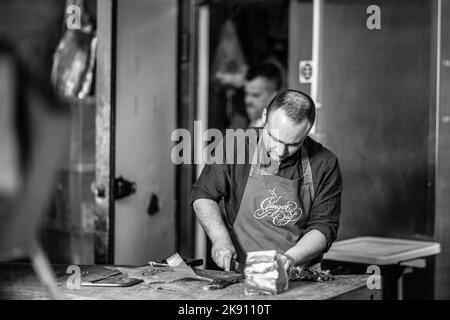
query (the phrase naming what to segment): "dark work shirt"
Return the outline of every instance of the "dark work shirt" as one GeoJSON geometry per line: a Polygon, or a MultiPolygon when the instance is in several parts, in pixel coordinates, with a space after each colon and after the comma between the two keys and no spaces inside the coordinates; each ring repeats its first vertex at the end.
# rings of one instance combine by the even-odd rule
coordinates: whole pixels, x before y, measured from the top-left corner
{"type": "MultiPolygon", "coordinates": [[[[325,250],[326,252],[336,238],[339,225],[342,187],[342,179],[337,158],[333,153],[308,136],[302,146],[306,148],[312,172],[314,189],[315,193],[308,220],[301,236],[314,229],[320,231],[326,238],[327,245],[325,250]]],[[[223,219],[229,229],[237,216],[248,178],[251,165],[247,158],[245,164],[214,164],[206,165],[197,181],[193,184],[191,195],[191,204],[198,199],[209,199],[218,202],[223,199],[225,211],[223,219]]],[[[299,179],[303,174],[300,152],[300,148],[296,153],[281,162],[275,175],[288,179],[299,179]]],[[[245,145],[247,153],[249,146],[248,141],[245,145]]]]}

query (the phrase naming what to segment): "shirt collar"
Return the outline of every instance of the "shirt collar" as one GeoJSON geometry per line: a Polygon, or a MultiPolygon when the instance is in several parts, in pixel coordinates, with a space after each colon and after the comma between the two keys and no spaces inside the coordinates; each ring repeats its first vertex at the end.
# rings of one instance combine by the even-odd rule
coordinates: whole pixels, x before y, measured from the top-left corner
{"type": "Polygon", "coordinates": [[[302,145],[295,153],[287,158],[282,160],[280,163],[280,168],[288,167],[296,164],[299,160],[301,156],[301,148],[304,146],[302,145]]]}
{"type": "MultiPolygon", "coordinates": [[[[279,168],[280,168],[288,167],[294,165],[298,162],[301,157],[301,150],[305,145],[305,143],[306,139],[305,139],[302,145],[297,151],[297,152],[287,158],[283,160],[279,163],[279,168]]],[[[259,158],[261,166],[262,167],[270,167],[271,161],[270,157],[267,153],[266,149],[263,142],[261,140],[261,146],[259,149],[259,158]]]]}
{"type": "Polygon", "coordinates": [[[261,143],[258,148],[258,166],[264,169],[267,173],[275,174],[281,169],[295,165],[300,161],[301,155],[301,148],[298,149],[298,151],[289,157],[283,160],[279,163],[273,163],[273,161],[267,153],[264,143],[261,143]]]}

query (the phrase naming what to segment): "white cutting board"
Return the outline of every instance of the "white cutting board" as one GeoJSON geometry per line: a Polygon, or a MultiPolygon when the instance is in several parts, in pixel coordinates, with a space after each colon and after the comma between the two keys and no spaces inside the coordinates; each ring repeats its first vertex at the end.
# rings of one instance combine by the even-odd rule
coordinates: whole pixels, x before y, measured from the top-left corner
{"type": "Polygon", "coordinates": [[[401,262],[433,255],[440,253],[440,243],[400,239],[376,237],[359,237],[346,240],[335,242],[326,254],[323,259],[367,264],[384,265],[396,264],[401,262]]]}

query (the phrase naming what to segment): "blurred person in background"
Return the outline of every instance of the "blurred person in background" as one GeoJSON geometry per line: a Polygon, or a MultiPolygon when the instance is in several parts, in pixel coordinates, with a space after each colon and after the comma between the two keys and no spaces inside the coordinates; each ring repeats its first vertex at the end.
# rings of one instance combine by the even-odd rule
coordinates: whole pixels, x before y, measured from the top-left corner
{"type": "Polygon", "coordinates": [[[264,125],[262,117],[263,111],[279,91],[284,88],[284,80],[282,67],[277,63],[273,61],[265,61],[265,62],[251,66],[248,70],[246,74],[244,88],[245,95],[244,100],[246,113],[248,117],[248,122],[247,127],[261,127],[264,125]]]}

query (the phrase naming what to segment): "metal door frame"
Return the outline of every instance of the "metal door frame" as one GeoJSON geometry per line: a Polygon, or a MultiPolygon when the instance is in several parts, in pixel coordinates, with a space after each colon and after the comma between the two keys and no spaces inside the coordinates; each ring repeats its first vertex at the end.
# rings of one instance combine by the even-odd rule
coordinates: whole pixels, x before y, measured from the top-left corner
{"type": "Polygon", "coordinates": [[[98,0],[97,5],[97,29],[98,43],[96,67],[96,152],[95,164],[96,169],[94,190],[95,196],[95,212],[96,216],[95,233],[95,264],[111,264],[114,260],[114,215],[114,179],[110,178],[115,176],[115,98],[115,84],[116,16],[117,0],[98,0]]]}

